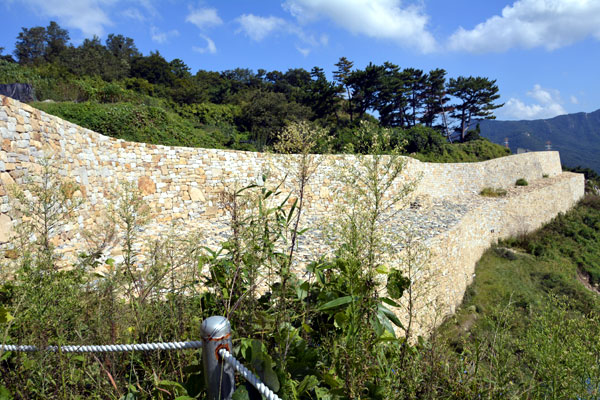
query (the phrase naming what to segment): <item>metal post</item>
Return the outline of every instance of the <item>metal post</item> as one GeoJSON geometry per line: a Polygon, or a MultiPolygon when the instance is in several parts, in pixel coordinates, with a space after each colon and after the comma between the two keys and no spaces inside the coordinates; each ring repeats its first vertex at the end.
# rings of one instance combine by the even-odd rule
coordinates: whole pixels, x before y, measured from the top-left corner
{"type": "Polygon", "coordinates": [[[202,353],[205,379],[209,400],[230,400],[235,390],[234,369],[228,364],[223,362],[222,358],[218,355],[218,351],[223,348],[231,353],[233,351],[231,337],[231,328],[230,323],[225,317],[219,316],[213,316],[206,319],[202,322],[201,331],[203,343],[202,353]]]}

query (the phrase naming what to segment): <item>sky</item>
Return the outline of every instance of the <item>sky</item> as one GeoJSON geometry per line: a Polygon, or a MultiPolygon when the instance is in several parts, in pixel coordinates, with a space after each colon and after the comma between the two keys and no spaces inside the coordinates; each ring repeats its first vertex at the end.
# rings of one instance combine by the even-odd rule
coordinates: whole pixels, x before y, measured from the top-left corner
{"type": "Polygon", "coordinates": [[[349,0],[202,0],[198,1],[158,0],[3,0],[0,6],[0,47],[5,47],[4,54],[12,53],[17,36],[23,27],[46,26],[53,20],[69,31],[72,43],[76,45],[96,34],[104,41],[109,33],[121,34],[133,38],[140,52],[158,51],[168,60],[180,58],[195,72],[201,69],[219,71],[242,68],[286,71],[290,68],[322,67],[330,78],[340,57],[347,57],[360,70],[370,63],[379,64],[389,61],[403,68],[412,67],[427,71],[437,68],[446,69],[449,77],[480,76],[496,80],[504,106],[494,112],[498,118],[510,120],[548,118],[567,113],[595,111],[600,108],[600,0],[349,0]]]}

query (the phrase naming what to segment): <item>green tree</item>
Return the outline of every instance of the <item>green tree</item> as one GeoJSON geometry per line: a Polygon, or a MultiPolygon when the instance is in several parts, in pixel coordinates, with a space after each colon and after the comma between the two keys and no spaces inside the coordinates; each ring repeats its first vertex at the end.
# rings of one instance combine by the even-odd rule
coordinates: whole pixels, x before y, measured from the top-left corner
{"type": "Polygon", "coordinates": [[[141,56],[141,54],[136,47],[132,38],[126,37],[122,35],[109,34],[106,40],[106,47],[110,53],[117,58],[121,60],[125,60],[129,63],[135,57],[141,56]]]}
{"type": "Polygon", "coordinates": [[[129,69],[128,63],[124,60],[118,60],[101,42],[99,36],[95,36],[91,39],[85,39],[79,47],[72,47],[67,50],[62,58],[71,72],[79,76],[99,76],[108,81],[119,79],[126,77],[129,69]]]}
{"type": "Polygon", "coordinates": [[[35,27],[31,28],[22,28],[22,31],[18,35],[14,53],[20,64],[25,65],[39,63],[44,60],[44,57],[46,53],[47,33],[46,29],[43,27],[35,27]]]}
{"type": "Polygon", "coordinates": [[[167,86],[171,86],[175,77],[172,71],[172,67],[161,54],[157,51],[155,52],[151,52],[149,56],[145,56],[137,57],[132,60],[131,69],[130,73],[131,77],[142,78],[153,84],[162,84],[167,86]]]}
{"type": "Polygon", "coordinates": [[[444,107],[449,99],[446,94],[446,70],[438,68],[430,71],[426,78],[425,88],[422,94],[424,111],[419,121],[426,126],[432,127],[435,120],[436,116],[444,112],[445,108],[444,107]]]}
{"type": "Polygon", "coordinates": [[[411,127],[416,125],[418,120],[417,115],[422,107],[423,97],[423,93],[425,89],[426,81],[426,75],[424,75],[422,70],[411,68],[407,68],[402,71],[402,79],[404,87],[404,92],[410,113],[406,115],[406,126],[411,127]]]}
{"type": "Polygon", "coordinates": [[[336,85],[332,82],[328,81],[322,68],[314,67],[311,71],[311,75],[312,79],[308,91],[308,96],[309,101],[307,105],[311,107],[314,114],[315,119],[326,118],[335,114],[338,107],[338,102],[339,100],[337,96],[338,91],[336,85]]]}
{"type": "Polygon", "coordinates": [[[461,140],[464,141],[468,129],[473,119],[494,119],[493,110],[503,106],[503,104],[493,104],[500,96],[498,93],[499,90],[495,80],[490,80],[487,78],[471,76],[467,78],[461,76],[456,79],[451,78],[448,84],[448,93],[458,99],[460,102],[453,105],[453,109],[450,115],[459,121],[456,130],[460,135],[461,140]]]}
{"type": "Polygon", "coordinates": [[[241,112],[238,122],[242,127],[251,133],[258,149],[262,150],[264,146],[273,142],[277,135],[288,123],[302,121],[310,118],[312,113],[309,108],[292,101],[288,101],[284,94],[259,90],[252,93],[245,103],[242,105],[241,112]]]}
{"type": "Polygon", "coordinates": [[[169,64],[171,66],[171,70],[175,77],[180,78],[189,78],[191,77],[190,68],[184,61],[178,58],[172,60],[169,64]]]}
{"type": "Polygon", "coordinates": [[[62,54],[66,51],[68,43],[70,39],[69,33],[66,29],[62,29],[56,22],[52,21],[46,28],[46,39],[47,43],[45,53],[45,57],[48,62],[53,62],[60,58],[62,54]]]}
{"type": "Polygon", "coordinates": [[[219,72],[213,71],[200,70],[194,75],[193,79],[203,97],[198,103],[208,101],[218,104],[224,104],[227,94],[227,88],[225,82],[225,80],[219,72]]]}
{"type": "Polygon", "coordinates": [[[43,61],[53,62],[60,58],[67,48],[68,43],[70,39],[68,31],[61,28],[56,22],[51,21],[47,27],[35,27],[28,29],[23,27],[17,38],[15,53],[21,65],[38,64],[45,62],[43,61]]]}
{"type": "Polygon", "coordinates": [[[16,62],[15,61],[11,55],[2,55],[3,51],[4,51],[4,47],[0,47],[0,60],[3,60],[12,63],[16,62]]]}
{"type": "Polygon", "coordinates": [[[380,80],[380,91],[378,96],[376,109],[380,116],[380,124],[385,127],[404,126],[408,103],[405,94],[405,87],[400,70],[398,66],[389,62],[385,62],[380,80]]]}
{"type": "Polygon", "coordinates": [[[338,93],[343,93],[345,89],[345,91],[348,105],[347,110],[350,116],[351,123],[353,119],[352,100],[352,95],[348,81],[351,74],[354,63],[350,61],[345,57],[341,57],[338,62],[339,63],[333,64],[338,68],[333,73],[334,80],[336,81],[341,89],[338,93]]]}
{"type": "Polygon", "coordinates": [[[359,70],[353,71],[348,79],[348,84],[351,88],[353,108],[359,119],[363,117],[367,111],[372,110],[376,108],[381,86],[381,77],[385,67],[375,65],[371,63],[363,70],[359,70]]]}

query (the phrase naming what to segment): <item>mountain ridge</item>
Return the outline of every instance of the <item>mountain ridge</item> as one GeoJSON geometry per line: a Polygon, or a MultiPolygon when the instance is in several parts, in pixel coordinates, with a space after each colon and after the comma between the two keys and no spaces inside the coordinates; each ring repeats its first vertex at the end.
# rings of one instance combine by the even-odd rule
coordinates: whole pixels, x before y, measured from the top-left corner
{"type": "Polygon", "coordinates": [[[561,115],[547,119],[510,121],[498,120],[485,120],[479,121],[481,135],[498,144],[504,144],[505,138],[508,138],[508,145],[513,153],[517,153],[520,149],[528,151],[544,151],[549,140],[552,149],[560,152],[562,162],[565,166],[572,167],[580,166],[590,168],[600,173],[600,109],[589,113],[583,112],[561,115]]]}

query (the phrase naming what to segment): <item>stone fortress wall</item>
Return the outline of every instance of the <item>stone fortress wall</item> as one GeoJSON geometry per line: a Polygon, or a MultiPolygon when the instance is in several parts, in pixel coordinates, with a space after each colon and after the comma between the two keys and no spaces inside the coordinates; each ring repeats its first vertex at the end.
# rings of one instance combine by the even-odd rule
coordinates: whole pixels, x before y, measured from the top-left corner
{"type": "MultiPolygon", "coordinates": [[[[7,189],[12,183],[23,184],[31,174],[39,174],[43,158],[53,158],[61,175],[76,182],[81,189],[75,193],[85,200],[76,220],[65,228],[55,241],[59,252],[72,256],[82,249],[81,229],[92,225],[113,199],[120,182],[130,181],[139,187],[154,216],[151,223],[142,233],[143,239],[159,238],[178,221],[177,231],[182,235],[194,230],[202,231],[207,245],[215,246],[228,236],[227,217],[220,204],[222,191],[242,187],[256,181],[264,173],[269,173],[271,183],[282,179],[293,156],[211,149],[175,147],[128,142],[104,136],[58,118],[6,97],[0,96],[0,134],[2,138],[0,153],[0,241],[10,248],[10,230],[19,221],[13,221],[7,189]]],[[[558,152],[538,152],[510,156],[483,162],[449,164],[423,163],[409,157],[395,191],[405,182],[419,182],[408,200],[413,206],[399,211],[392,223],[393,227],[410,224],[429,249],[430,259],[426,272],[420,274],[429,288],[419,300],[419,307],[427,310],[418,326],[426,330],[440,321],[438,317],[454,311],[473,277],[476,262],[490,244],[501,238],[535,229],[575,204],[584,194],[584,175],[562,172],[558,152]],[[506,188],[509,195],[499,198],[486,198],[478,195],[483,187],[506,188]],[[525,178],[530,186],[514,187],[517,178],[525,178]]],[[[334,213],[344,187],[337,178],[339,170],[356,159],[348,155],[315,156],[320,163],[307,188],[304,224],[312,228],[321,226],[334,213]]],[[[299,252],[306,260],[331,250],[317,228],[300,242],[299,252]]],[[[120,249],[114,248],[112,256],[118,258],[120,249]]],[[[292,190],[286,182],[282,190],[292,190]]]]}

